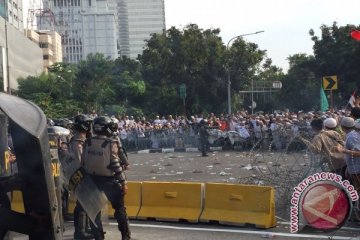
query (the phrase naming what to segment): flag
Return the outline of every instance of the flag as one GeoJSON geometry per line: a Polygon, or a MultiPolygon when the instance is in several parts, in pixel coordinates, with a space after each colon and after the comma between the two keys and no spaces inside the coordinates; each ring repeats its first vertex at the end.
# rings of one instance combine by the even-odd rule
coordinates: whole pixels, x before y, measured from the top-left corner
{"type": "Polygon", "coordinates": [[[356,30],[352,30],[350,34],[352,38],[358,41],[360,41],[360,31],[356,30]]]}
{"type": "Polygon", "coordinates": [[[350,104],[352,108],[355,107],[355,101],[356,89],[351,96],[348,103],[350,104]]]}
{"type": "Polygon", "coordinates": [[[327,110],[328,110],[329,106],[328,101],[323,88],[321,86],[320,95],[320,109],[323,113],[324,112],[327,110]]]}

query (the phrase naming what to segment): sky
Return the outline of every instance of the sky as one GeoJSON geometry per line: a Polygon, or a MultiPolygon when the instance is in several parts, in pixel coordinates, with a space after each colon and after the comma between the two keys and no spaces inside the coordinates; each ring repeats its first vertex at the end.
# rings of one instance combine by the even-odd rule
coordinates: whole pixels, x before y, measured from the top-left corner
{"type": "Polygon", "coordinates": [[[360,0],[252,0],[165,0],[166,29],[174,26],[181,29],[190,23],[196,23],[201,29],[216,28],[220,28],[220,34],[226,46],[231,38],[239,35],[261,31],[265,32],[254,35],[244,36],[245,41],[257,43],[260,50],[267,50],[267,56],[273,60],[273,64],[281,68],[286,72],[289,67],[287,60],[288,56],[299,53],[313,54],[312,48],[314,43],[310,40],[309,30],[314,29],[316,35],[320,37],[320,26],[324,24],[330,26],[334,21],[338,22],[338,26],[344,26],[348,24],[360,25],[360,0]]]}

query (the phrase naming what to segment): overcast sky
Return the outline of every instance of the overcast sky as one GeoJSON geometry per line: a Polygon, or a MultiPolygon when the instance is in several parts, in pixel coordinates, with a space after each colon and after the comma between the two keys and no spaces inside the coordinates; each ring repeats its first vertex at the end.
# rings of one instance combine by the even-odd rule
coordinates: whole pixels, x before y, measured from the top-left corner
{"type": "Polygon", "coordinates": [[[297,53],[303,53],[312,54],[312,42],[308,33],[310,28],[314,29],[316,34],[320,34],[319,28],[322,24],[331,25],[335,20],[340,27],[349,24],[360,25],[360,0],[251,0],[165,0],[166,29],[172,26],[181,28],[190,23],[197,23],[202,29],[213,28],[221,28],[221,36],[225,45],[233,37],[239,35],[264,30],[264,33],[244,37],[245,40],[257,43],[260,49],[267,50],[267,55],[272,59],[274,64],[282,68],[287,72],[288,64],[286,58],[290,55],[297,53]]]}

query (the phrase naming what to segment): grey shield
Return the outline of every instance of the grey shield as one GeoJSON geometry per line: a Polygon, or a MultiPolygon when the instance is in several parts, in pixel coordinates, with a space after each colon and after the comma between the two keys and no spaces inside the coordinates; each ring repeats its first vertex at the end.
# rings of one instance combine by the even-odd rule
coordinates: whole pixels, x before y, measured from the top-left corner
{"type": "Polygon", "coordinates": [[[57,240],[63,239],[60,221],[58,203],[56,197],[54,181],[52,174],[52,167],[50,159],[50,154],[48,136],[45,116],[41,109],[33,103],[11,95],[0,93],[0,109],[8,116],[11,134],[18,167],[18,173],[24,181],[23,191],[22,192],[26,214],[34,213],[45,218],[50,225],[48,229],[44,231],[31,233],[29,235],[29,240],[57,240]]]}
{"type": "Polygon", "coordinates": [[[79,162],[72,159],[71,154],[65,153],[60,155],[61,168],[64,175],[64,179],[70,189],[74,191],[78,201],[79,201],[90,219],[96,226],[95,221],[96,216],[107,204],[107,199],[104,193],[100,192],[95,184],[90,177],[81,166],[79,162]]]}

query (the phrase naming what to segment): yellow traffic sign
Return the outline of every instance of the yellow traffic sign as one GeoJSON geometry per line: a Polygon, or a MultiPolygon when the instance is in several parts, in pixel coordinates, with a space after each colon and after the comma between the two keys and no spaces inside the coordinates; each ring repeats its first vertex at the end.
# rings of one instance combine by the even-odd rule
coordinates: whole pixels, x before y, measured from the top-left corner
{"type": "Polygon", "coordinates": [[[323,79],[323,89],[326,90],[334,90],[338,89],[338,80],[336,75],[332,76],[325,76],[321,79],[323,79]]]}

